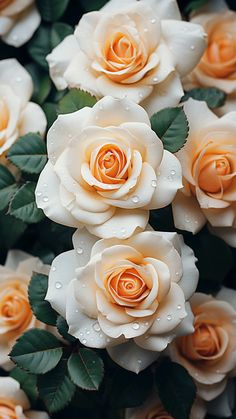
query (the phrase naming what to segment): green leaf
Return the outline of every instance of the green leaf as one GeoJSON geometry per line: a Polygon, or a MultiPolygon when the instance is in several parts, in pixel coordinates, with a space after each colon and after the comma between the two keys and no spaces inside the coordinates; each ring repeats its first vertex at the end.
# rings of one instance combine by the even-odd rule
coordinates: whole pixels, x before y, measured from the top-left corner
{"type": "Polygon", "coordinates": [[[12,361],[16,363],[20,367],[32,373],[37,374],[44,374],[49,371],[53,369],[57,365],[60,360],[62,356],[62,351],[61,342],[53,335],[46,330],[36,329],[31,329],[24,333],[17,341],[12,350],[10,354],[12,361]]]}
{"type": "Polygon", "coordinates": [[[172,362],[166,358],[162,362],[159,366],[156,372],[156,382],[159,394],[159,396],[164,407],[173,417],[175,419],[189,419],[190,415],[191,408],[195,399],[196,395],[196,386],[192,378],[188,373],[187,370],[180,365],[172,362]]]}
{"type": "Polygon", "coordinates": [[[29,63],[31,64],[26,65],[26,68],[30,73],[32,77],[34,86],[34,90],[32,98],[32,102],[33,101],[41,105],[44,103],[49,94],[51,90],[52,84],[51,80],[48,74],[41,69],[39,69],[37,65],[33,63],[29,63]]]}
{"type": "Polygon", "coordinates": [[[226,99],[226,95],[224,92],[217,88],[213,87],[208,87],[210,88],[194,88],[185,93],[181,100],[183,102],[189,99],[190,98],[192,98],[199,101],[205,101],[207,104],[209,108],[214,109],[224,105],[226,99]]]}
{"type": "Polygon", "coordinates": [[[42,210],[37,208],[35,201],[35,192],[36,184],[33,182],[27,182],[16,192],[10,204],[9,210],[10,214],[24,222],[31,223],[36,223],[40,221],[44,218],[44,214],[42,210]]]}
{"type": "Polygon", "coordinates": [[[33,273],[28,289],[28,293],[29,301],[31,308],[36,318],[41,321],[47,324],[54,326],[56,325],[57,318],[57,314],[52,308],[49,302],[44,299],[46,295],[48,287],[48,277],[45,275],[37,273],[33,273]]]}
{"type": "Polygon", "coordinates": [[[86,12],[89,12],[94,10],[98,10],[106,4],[108,0],[80,0],[80,2],[83,8],[86,12]]]}
{"type": "Polygon", "coordinates": [[[208,0],[191,0],[185,8],[185,11],[184,9],[185,14],[188,14],[199,9],[207,4],[208,0]]]}
{"type": "Polygon", "coordinates": [[[54,103],[47,102],[42,105],[42,108],[46,116],[47,120],[47,130],[48,130],[57,118],[57,105],[54,103]]]}
{"type": "Polygon", "coordinates": [[[24,223],[20,220],[13,217],[9,215],[4,215],[0,217],[0,248],[4,247],[8,249],[14,246],[17,241],[22,235],[25,231],[28,225],[24,223]]]}
{"type": "Polygon", "coordinates": [[[48,71],[48,66],[47,62],[45,58],[51,51],[51,28],[41,25],[34,35],[32,39],[30,41],[28,45],[28,52],[31,58],[41,67],[47,71],[48,71]]]}
{"type": "Polygon", "coordinates": [[[16,367],[10,372],[10,376],[19,382],[22,389],[32,401],[36,400],[38,396],[37,383],[37,379],[36,375],[31,374],[23,370],[18,367],[16,367]]]}
{"type": "Polygon", "coordinates": [[[109,399],[110,405],[114,408],[121,408],[134,407],[142,404],[149,397],[153,387],[153,377],[152,372],[148,369],[142,371],[138,374],[133,373],[129,371],[123,369],[119,369],[115,371],[115,374],[111,378],[111,383],[109,387],[109,399]]]}
{"type": "Polygon", "coordinates": [[[57,20],[62,16],[66,9],[69,3],[69,0],[36,0],[36,3],[43,20],[47,22],[52,22],[57,20]]]}
{"type": "Polygon", "coordinates": [[[53,48],[59,44],[63,39],[69,35],[73,34],[74,30],[73,27],[65,23],[59,22],[57,22],[52,25],[51,38],[52,48],[53,48]]]}
{"type": "Polygon", "coordinates": [[[91,107],[96,103],[96,98],[88,93],[85,92],[78,89],[71,89],[60,101],[58,111],[63,114],[65,113],[69,113],[74,112],[86,106],[91,107]]]}
{"type": "Polygon", "coordinates": [[[66,362],[64,360],[60,361],[56,368],[44,375],[38,377],[38,385],[40,396],[43,400],[50,413],[58,411],[65,407],[71,400],[75,392],[76,387],[75,386],[70,379],[68,375],[67,366],[66,362]]]}
{"type": "Polygon", "coordinates": [[[104,372],[103,362],[101,358],[92,350],[85,348],[80,349],[78,354],[72,354],[68,362],[68,370],[72,381],[78,386],[83,389],[90,390],[98,390],[100,384],[103,378],[104,372]]]}
{"type": "Polygon", "coordinates": [[[14,177],[11,173],[5,166],[1,165],[0,166],[0,210],[2,210],[8,206],[11,199],[17,189],[17,185],[14,177]]]}
{"type": "Polygon", "coordinates": [[[46,145],[42,138],[38,134],[34,133],[29,133],[20,138],[9,150],[8,155],[9,160],[21,170],[27,173],[33,174],[37,174],[41,172],[47,161],[47,154],[46,145]]]}
{"type": "Polygon", "coordinates": [[[59,316],[58,315],[56,324],[58,331],[64,339],[72,343],[77,342],[77,339],[73,336],[68,333],[69,326],[68,325],[66,321],[62,316],[59,316]]]}
{"type": "Polygon", "coordinates": [[[188,131],[189,131],[187,118],[182,108],[180,106],[175,108],[167,108],[160,111],[154,114],[151,118],[151,128],[155,131],[157,135],[162,141],[165,149],[173,153],[174,153],[181,149],[185,143],[188,135],[188,131]]]}

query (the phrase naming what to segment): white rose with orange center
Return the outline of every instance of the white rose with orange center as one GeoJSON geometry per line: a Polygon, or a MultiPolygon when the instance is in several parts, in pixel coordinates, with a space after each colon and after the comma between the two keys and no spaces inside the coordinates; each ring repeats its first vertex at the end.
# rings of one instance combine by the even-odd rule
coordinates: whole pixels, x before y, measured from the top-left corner
{"type": "Polygon", "coordinates": [[[183,95],[183,91],[180,78],[190,72],[198,62],[205,48],[204,34],[201,26],[187,22],[182,22],[176,0],[130,0],[123,2],[116,0],[110,0],[101,10],[85,14],[80,21],[73,35],[66,37],[47,57],[51,77],[58,89],[62,89],[74,87],[87,91],[99,98],[108,95],[119,98],[126,97],[142,105],[150,115],[159,110],[168,106],[175,106],[183,95]]]}
{"type": "Polygon", "coordinates": [[[27,42],[32,36],[35,31],[39,25],[41,20],[40,15],[37,9],[35,4],[35,0],[0,0],[0,36],[4,42],[15,47],[19,47],[27,42]]]}
{"type": "Polygon", "coordinates": [[[54,260],[50,272],[46,299],[51,303],[52,307],[66,319],[69,326],[69,333],[79,339],[83,345],[95,348],[107,348],[112,359],[126,369],[137,372],[145,368],[157,359],[159,355],[175,337],[192,332],[192,314],[189,310],[188,300],[195,290],[198,282],[198,271],[195,265],[196,260],[191,249],[184,244],[182,237],[174,233],[155,232],[148,231],[137,234],[126,240],[110,239],[99,240],[85,230],[77,231],[73,237],[74,250],[63,253],[54,260]]]}
{"type": "Polygon", "coordinates": [[[45,132],[47,123],[44,113],[39,105],[29,101],[33,91],[33,83],[30,75],[21,65],[17,60],[13,59],[0,60],[0,157],[4,163],[4,158],[7,151],[18,138],[30,132],[39,132],[42,136],[45,132]]]}
{"type": "Polygon", "coordinates": [[[151,128],[147,113],[138,105],[126,99],[121,100],[106,96],[91,108],[86,107],[76,112],[64,115],[60,115],[49,131],[47,141],[49,161],[41,173],[36,190],[36,200],[38,207],[43,209],[46,215],[56,222],[66,225],[80,228],[85,225],[91,233],[104,238],[114,237],[127,238],[136,231],[145,229],[148,219],[149,209],[160,208],[169,204],[173,199],[177,191],[182,185],[182,179],[180,163],[174,155],[163,149],[163,144],[151,128]]]}
{"type": "Polygon", "coordinates": [[[13,365],[8,356],[17,338],[18,338],[27,330],[31,328],[45,328],[46,326],[35,318],[32,312],[28,299],[28,287],[33,271],[46,274],[50,271],[48,266],[42,264],[40,260],[25,253],[20,251],[12,250],[14,251],[9,251],[5,265],[0,267],[0,366],[5,369],[11,369],[13,365]]]}
{"type": "Polygon", "coordinates": [[[236,138],[236,112],[231,112],[220,118],[210,111],[205,102],[199,102],[191,99],[183,106],[188,119],[190,128],[188,139],[184,147],[176,154],[181,164],[183,172],[183,180],[184,188],[179,191],[173,203],[173,214],[176,227],[182,229],[195,233],[200,230],[208,220],[213,232],[221,237],[232,246],[236,246],[236,138]]]}
{"type": "MultiPolygon", "coordinates": [[[[191,299],[191,306],[194,316],[194,333],[177,339],[170,345],[170,352],[172,359],[181,364],[186,368],[197,384],[199,396],[203,399],[208,401],[214,399],[218,396],[225,390],[229,376],[235,375],[236,361],[236,317],[235,302],[233,306],[225,300],[221,294],[216,299],[211,296],[197,292],[191,299]]],[[[235,290],[230,290],[231,294],[235,300],[235,290]]]]}
{"type": "Polygon", "coordinates": [[[10,377],[0,377],[0,418],[5,419],[50,419],[46,412],[30,410],[30,403],[24,391],[20,389],[20,384],[14,379],[10,377]]]}

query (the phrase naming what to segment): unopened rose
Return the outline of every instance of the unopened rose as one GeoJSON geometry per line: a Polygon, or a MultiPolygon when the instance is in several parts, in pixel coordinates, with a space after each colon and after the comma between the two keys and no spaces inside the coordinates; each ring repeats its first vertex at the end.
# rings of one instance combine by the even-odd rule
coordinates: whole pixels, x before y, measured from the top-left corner
{"type": "Polygon", "coordinates": [[[75,227],[86,226],[91,233],[104,238],[114,237],[127,238],[136,231],[144,229],[148,221],[149,209],[160,208],[169,204],[173,199],[177,191],[182,185],[182,178],[180,164],[177,158],[163,148],[163,144],[151,128],[148,116],[140,106],[126,99],[115,99],[111,97],[104,97],[92,108],[84,108],[74,113],[64,115],[60,115],[49,131],[47,141],[49,161],[40,176],[36,190],[36,200],[38,207],[43,209],[46,215],[56,222],[75,227]]]}
{"type": "Polygon", "coordinates": [[[7,370],[11,368],[12,364],[8,356],[17,338],[27,330],[34,327],[39,328],[45,328],[44,324],[38,321],[32,313],[28,299],[28,287],[33,271],[46,274],[50,271],[48,266],[42,264],[40,260],[25,253],[17,250],[13,250],[8,253],[6,262],[4,266],[0,265],[0,366],[7,370]]]}
{"type": "Polygon", "coordinates": [[[74,250],[63,253],[54,260],[49,275],[49,284],[46,298],[55,310],[65,317],[69,326],[69,333],[79,339],[83,345],[96,348],[107,348],[112,359],[123,367],[134,372],[138,372],[151,364],[175,337],[192,332],[192,314],[189,310],[188,300],[195,290],[198,282],[198,271],[195,265],[196,260],[191,249],[184,244],[182,237],[174,233],[148,231],[137,234],[126,240],[110,239],[99,240],[85,231],[77,231],[73,237],[74,250]]]}
{"type": "Polygon", "coordinates": [[[208,45],[202,58],[191,74],[187,77],[186,86],[188,88],[192,86],[196,87],[200,86],[205,87],[217,87],[222,90],[228,95],[225,106],[218,108],[217,113],[223,114],[236,109],[236,12],[230,11],[227,7],[224,2],[212,1],[210,9],[203,13],[199,14],[192,19],[192,22],[201,24],[208,36],[208,45]],[[220,3],[220,9],[218,3],[220,3]]]}
{"type": "Polygon", "coordinates": [[[19,137],[30,132],[38,132],[42,135],[44,134],[46,127],[46,118],[40,106],[34,103],[29,101],[33,91],[33,83],[30,75],[21,65],[17,60],[13,59],[0,60],[0,157],[3,161],[6,152],[19,137]]]}
{"type": "Polygon", "coordinates": [[[30,39],[40,23],[40,15],[37,9],[35,4],[35,0],[0,0],[0,36],[4,42],[15,47],[19,47],[25,43],[30,39]]]}
{"type": "Polygon", "coordinates": [[[200,230],[208,220],[213,232],[221,237],[231,245],[236,247],[236,127],[236,112],[231,112],[220,118],[208,109],[206,103],[197,101],[190,99],[184,106],[185,111],[189,122],[190,129],[188,138],[186,144],[177,154],[183,170],[183,180],[184,188],[179,191],[173,204],[173,214],[176,227],[182,229],[195,233],[200,230]]]}
{"type": "Polygon", "coordinates": [[[187,22],[182,22],[176,0],[129,0],[123,1],[111,0],[99,11],[88,13],[83,16],[78,25],[74,34],[67,37],[47,57],[51,76],[58,89],[62,89],[74,87],[87,91],[99,98],[109,95],[120,98],[126,97],[142,105],[150,114],[168,106],[176,106],[183,94],[180,78],[190,72],[198,62],[205,48],[204,34],[201,26],[187,22]]]}
{"type": "MultiPolygon", "coordinates": [[[[191,299],[191,306],[194,316],[194,325],[195,331],[190,335],[176,339],[170,346],[170,352],[172,359],[181,364],[186,368],[197,384],[199,396],[203,399],[208,401],[214,399],[222,393],[226,387],[228,376],[235,375],[236,361],[236,311],[232,305],[226,301],[213,298],[212,296],[200,293],[196,293],[191,299]]],[[[234,290],[229,290],[235,299],[236,292],[234,290]]]]}
{"type": "Polygon", "coordinates": [[[49,415],[45,412],[29,410],[30,408],[30,404],[28,398],[23,390],[20,389],[20,384],[14,379],[10,377],[0,377],[0,417],[4,419],[49,419],[49,415]]]}

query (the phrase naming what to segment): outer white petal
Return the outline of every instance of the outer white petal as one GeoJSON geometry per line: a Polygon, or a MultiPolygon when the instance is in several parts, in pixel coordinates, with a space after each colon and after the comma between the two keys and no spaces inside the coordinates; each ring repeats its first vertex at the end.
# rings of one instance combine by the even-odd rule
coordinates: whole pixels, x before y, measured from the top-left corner
{"type": "Polygon", "coordinates": [[[177,106],[179,102],[184,93],[180,79],[178,73],[172,72],[161,84],[156,84],[150,94],[146,99],[141,102],[141,104],[146,110],[149,115],[150,116],[162,109],[169,107],[177,106]]]}
{"type": "Polygon", "coordinates": [[[227,385],[224,391],[218,397],[211,401],[207,403],[207,410],[209,414],[214,415],[221,418],[227,417],[231,417],[235,402],[235,385],[233,381],[234,380],[229,380],[227,385]]]}
{"type": "MultiPolygon", "coordinates": [[[[152,7],[154,13],[161,19],[181,19],[181,17],[177,3],[175,0],[142,0],[141,2],[145,8],[146,5],[152,7]]],[[[120,0],[112,0],[107,3],[101,10],[106,12],[110,12],[112,13],[121,11],[121,4],[120,0]]],[[[126,0],[125,3],[125,7],[132,6],[136,4],[138,0],[126,0]]]]}
{"type": "Polygon", "coordinates": [[[208,226],[212,234],[214,234],[222,239],[229,245],[232,247],[236,247],[236,229],[232,227],[221,227],[223,228],[218,227],[214,227],[208,226]]]}
{"type": "Polygon", "coordinates": [[[21,114],[20,126],[19,127],[20,131],[20,135],[23,135],[30,132],[38,132],[42,137],[45,133],[47,122],[46,117],[43,111],[40,106],[32,102],[29,102],[24,109],[21,114]]]}
{"type": "Polygon", "coordinates": [[[78,266],[78,260],[76,252],[72,250],[63,253],[57,256],[53,261],[51,269],[49,274],[48,281],[48,288],[47,293],[45,298],[59,314],[65,317],[66,313],[66,295],[65,297],[66,290],[70,282],[76,275],[75,271],[78,266]]]}
{"type": "Polygon", "coordinates": [[[64,74],[68,67],[71,61],[79,51],[79,47],[77,39],[74,35],[69,35],[57,46],[53,50],[46,58],[47,62],[48,62],[49,66],[50,75],[54,83],[59,90],[64,90],[67,86],[67,82],[64,76],[64,74]]]}
{"type": "Polygon", "coordinates": [[[11,29],[14,24],[14,20],[8,17],[4,16],[0,16],[0,36],[1,36],[5,34],[11,29]]]}
{"type": "Polygon", "coordinates": [[[149,215],[147,210],[129,210],[117,209],[114,215],[107,221],[101,225],[93,226],[88,225],[87,227],[90,233],[105,239],[115,237],[121,239],[125,239],[140,231],[144,230],[148,222],[149,215]]]}
{"type": "Polygon", "coordinates": [[[189,300],[189,299],[193,294],[195,291],[197,287],[199,276],[199,272],[196,266],[196,262],[197,260],[192,249],[184,243],[183,238],[182,236],[178,236],[181,242],[181,255],[183,267],[183,272],[182,277],[178,284],[182,289],[184,293],[185,297],[185,300],[189,300]]]}
{"type": "Polygon", "coordinates": [[[7,255],[6,261],[5,262],[5,266],[10,269],[14,271],[17,270],[19,263],[23,261],[28,259],[29,257],[33,257],[27,253],[20,250],[10,250],[7,255]]]}
{"type": "Polygon", "coordinates": [[[20,384],[14,379],[10,377],[0,377],[0,395],[1,399],[8,398],[13,400],[20,405],[25,409],[29,408],[29,402],[27,397],[25,393],[20,388],[20,384]]]}
{"type": "Polygon", "coordinates": [[[7,85],[11,87],[15,95],[16,95],[21,99],[21,103],[22,107],[28,102],[33,92],[33,84],[32,79],[30,75],[16,59],[8,59],[0,61],[0,85],[3,84],[7,85]]]}
{"type": "Polygon", "coordinates": [[[77,230],[74,234],[72,238],[74,248],[77,253],[78,267],[80,267],[84,266],[89,262],[91,255],[91,251],[94,245],[98,240],[99,239],[95,236],[89,233],[87,229],[84,228],[80,230],[77,230]]]}
{"type": "Polygon", "coordinates": [[[159,358],[160,353],[146,350],[142,348],[137,345],[133,341],[129,341],[129,342],[119,345],[107,348],[108,353],[114,362],[115,362],[123,368],[133,372],[138,373],[146,368],[159,358]]]}
{"type": "Polygon", "coordinates": [[[233,289],[225,287],[222,287],[221,289],[216,296],[216,297],[218,300],[222,300],[227,302],[231,304],[234,309],[236,310],[236,291],[233,289]]]}
{"type": "Polygon", "coordinates": [[[39,25],[41,20],[40,15],[34,3],[27,8],[23,13],[18,16],[17,20],[13,26],[7,34],[3,36],[3,40],[8,44],[17,47],[19,47],[28,41],[32,36],[35,31],[39,25]]]}
{"type": "Polygon", "coordinates": [[[189,231],[194,234],[198,232],[204,226],[206,222],[206,218],[201,210],[198,202],[194,196],[187,196],[179,190],[172,204],[172,208],[175,226],[179,229],[189,231]]]}
{"type": "Polygon", "coordinates": [[[50,419],[49,415],[45,412],[37,411],[31,411],[33,410],[25,412],[25,415],[27,419],[50,419]]]}
{"type": "Polygon", "coordinates": [[[176,194],[178,189],[182,188],[182,174],[181,165],[178,159],[171,153],[164,149],[163,157],[162,161],[157,171],[157,185],[154,192],[151,203],[146,207],[150,209],[155,209],[164,207],[170,204],[173,200],[176,194]]]}
{"type": "Polygon", "coordinates": [[[33,0],[15,0],[8,5],[8,6],[3,9],[1,13],[6,16],[14,16],[23,11],[35,1],[33,0]]]}
{"type": "Polygon", "coordinates": [[[206,42],[204,36],[204,29],[199,25],[192,23],[180,21],[166,20],[162,20],[162,32],[165,39],[172,53],[177,71],[178,71],[181,76],[182,77],[186,75],[192,71],[199,61],[204,51],[206,46],[206,42]]]}
{"type": "Polygon", "coordinates": [[[43,210],[46,216],[54,221],[67,226],[76,227],[80,227],[78,222],[62,205],[60,200],[59,193],[60,183],[58,178],[54,171],[52,164],[48,162],[41,173],[38,181],[35,193],[36,195],[36,202],[37,206],[43,210]]]}
{"type": "MultiPolygon", "coordinates": [[[[204,126],[208,125],[213,124],[218,120],[218,118],[208,107],[206,103],[207,102],[197,101],[195,100],[190,98],[189,100],[184,103],[184,111],[186,114],[189,124],[189,138],[196,133],[197,133],[201,130],[202,126],[201,123],[199,126],[199,121],[204,121],[204,126]]],[[[185,147],[180,151],[181,154],[181,152],[185,147]]],[[[187,140],[187,144],[188,146],[188,142],[187,140]]]]}

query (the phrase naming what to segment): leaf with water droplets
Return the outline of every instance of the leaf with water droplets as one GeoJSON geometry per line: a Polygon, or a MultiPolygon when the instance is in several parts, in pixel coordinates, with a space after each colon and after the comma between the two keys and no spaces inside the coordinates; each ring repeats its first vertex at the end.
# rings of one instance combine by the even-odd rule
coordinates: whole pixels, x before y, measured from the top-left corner
{"type": "Polygon", "coordinates": [[[104,368],[102,359],[95,352],[90,349],[83,348],[80,349],[78,354],[75,353],[70,356],[68,363],[68,369],[71,379],[75,384],[83,389],[90,390],[98,390],[103,378],[104,372],[104,368]]]}
{"type": "Polygon", "coordinates": [[[28,182],[23,185],[18,190],[15,194],[10,204],[9,211],[10,215],[14,216],[16,218],[28,223],[37,223],[42,220],[45,216],[42,210],[37,208],[35,200],[35,192],[36,184],[33,182],[28,182]]]}

